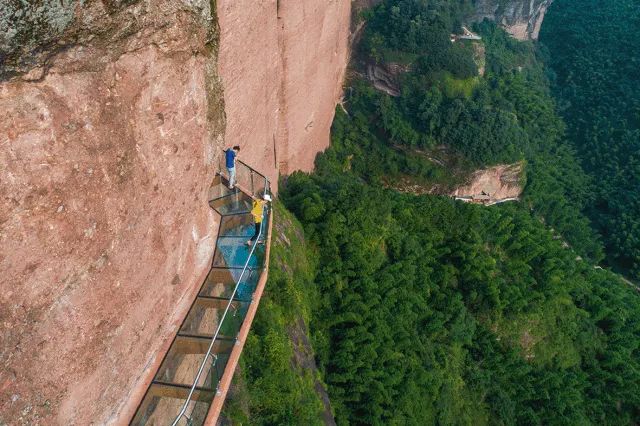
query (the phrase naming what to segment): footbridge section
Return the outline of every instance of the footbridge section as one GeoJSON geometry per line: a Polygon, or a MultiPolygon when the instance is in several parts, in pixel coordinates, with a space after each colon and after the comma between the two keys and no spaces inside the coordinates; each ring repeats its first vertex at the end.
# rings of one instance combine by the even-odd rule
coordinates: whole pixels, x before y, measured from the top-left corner
{"type": "Polygon", "coordinates": [[[220,216],[217,242],[210,270],[144,395],[130,424],[135,426],[150,425],[194,426],[216,424],[246,339],[262,295],[267,278],[272,224],[271,209],[265,207],[256,244],[247,245],[247,241],[255,234],[254,217],[251,213],[253,200],[269,192],[270,184],[267,178],[238,160],[236,167],[238,183],[234,189],[229,189],[227,177],[222,171],[217,174],[209,190],[209,206],[220,216]]]}

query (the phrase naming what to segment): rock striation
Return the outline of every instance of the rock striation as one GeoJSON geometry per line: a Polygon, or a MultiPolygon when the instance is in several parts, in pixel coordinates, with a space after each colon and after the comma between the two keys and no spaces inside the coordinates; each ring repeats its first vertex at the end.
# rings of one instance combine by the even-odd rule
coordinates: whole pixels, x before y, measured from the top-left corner
{"type": "Polygon", "coordinates": [[[494,21],[501,25],[514,37],[521,40],[537,39],[546,11],[554,0],[477,0],[475,3],[475,12],[472,17],[472,21],[481,21],[485,19],[489,19],[494,21]]]}
{"type": "Polygon", "coordinates": [[[390,96],[396,97],[400,96],[400,86],[399,77],[401,73],[406,71],[399,71],[403,68],[399,64],[379,63],[381,64],[371,63],[367,65],[367,70],[366,75],[368,79],[376,89],[390,96]]]}

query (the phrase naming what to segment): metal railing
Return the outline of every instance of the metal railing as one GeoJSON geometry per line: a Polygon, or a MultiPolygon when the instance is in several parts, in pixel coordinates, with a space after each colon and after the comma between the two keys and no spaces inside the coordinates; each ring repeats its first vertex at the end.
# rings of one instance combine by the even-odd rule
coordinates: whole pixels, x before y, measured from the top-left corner
{"type": "MultiPolygon", "coordinates": [[[[243,278],[249,268],[249,264],[255,253],[256,248],[261,240],[265,231],[265,222],[268,221],[268,205],[264,205],[263,215],[258,234],[240,274],[236,282],[232,293],[230,297],[214,334],[186,399],[179,413],[171,425],[176,426],[184,416],[188,426],[192,424],[192,419],[186,413],[209,359],[211,359],[211,368],[216,367],[217,356],[212,353],[215,343],[219,336],[222,327],[228,314],[243,278]]],[[[248,172],[243,176],[247,176],[249,179],[240,184],[240,188],[250,191],[254,197],[261,196],[269,190],[269,182],[266,177],[241,161],[236,161],[236,170],[240,164],[242,170],[248,172]],[[245,186],[244,183],[249,183],[249,186],[245,186]],[[255,185],[258,181],[261,185],[255,185]]],[[[226,167],[219,172],[222,176],[222,170],[227,171],[226,167]]]]}
{"type": "MultiPolygon", "coordinates": [[[[236,185],[237,185],[251,195],[255,197],[261,197],[264,193],[270,191],[268,178],[240,160],[236,160],[236,185]]],[[[229,177],[228,170],[225,165],[225,159],[223,155],[219,160],[218,166],[219,173],[228,179],[229,177]]]]}

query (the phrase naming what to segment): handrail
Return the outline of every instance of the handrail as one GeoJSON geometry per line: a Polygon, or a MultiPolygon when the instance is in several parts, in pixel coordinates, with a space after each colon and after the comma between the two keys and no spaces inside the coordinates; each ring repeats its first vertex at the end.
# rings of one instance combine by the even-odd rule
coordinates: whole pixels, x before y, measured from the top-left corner
{"type": "Polygon", "coordinates": [[[180,412],[172,424],[172,426],[176,426],[177,424],[183,416],[190,422],[190,418],[185,413],[206,365],[208,358],[212,357],[214,363],[216,362],[211,353],[215,342],[218,336],[227,314],[234,299],[236,293],[260,239],[262,235],[264,226],[264,218],[267,210],[263,210],[263,218],[261,222],[259,231],[255,243],[254,243],[240,275],[237,281],[233,291],[230,297],[224,312],[220,320],[216,331],[213,337],[195,378],[193,384],[180,412]]]}
{"type": "MultiPolygon", "coordinates": [[[[241,160],[236,159],[236,179],[239,183],[243,175],[241,171],[243,167],[245,169],[248,171],[250,181],[243,186],[250,192],[251,196],[261,195],[256,193],[261,191],[256,191],[254,179],[253,180],[254,174],[264,179],[265,186],[263,189],[264,191],[268,191],[269,187],[268,188],[269,183],[267,177],[250,166],[241,160]]],[[[224,155],[218,158],[218,165],[219,173],[222,174],[222,172],[227,170],[225,163],[224,155]]]]}
{"type": "Polygon", "coordinates": [[[253,172],[264,177],[264,175],[258,171],[241,160],[237,159],[236,162],[241,164],[253,172]]]}

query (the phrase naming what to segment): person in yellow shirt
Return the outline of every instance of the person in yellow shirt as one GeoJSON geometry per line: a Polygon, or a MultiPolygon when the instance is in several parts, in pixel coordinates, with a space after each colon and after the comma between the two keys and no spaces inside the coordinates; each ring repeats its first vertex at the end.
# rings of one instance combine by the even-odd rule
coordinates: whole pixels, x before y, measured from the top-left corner
{"type": "MultiPolygon", "coordinates": [[[[262,199],[254,198],[251,213],[253,217],[255,226],[255,231],[253,236],[248,240],[246,244],[250,246],[258,238],[263,220],[264,214],[264,208],[267,203],[272,201],[271,196],[265,192],[262,199]]],[[[263,237],[265,234],[265,230],[263,230],[262,235],[263,237]]],[[[262,241],[258,241],[259,244],[262,241]]]]}

